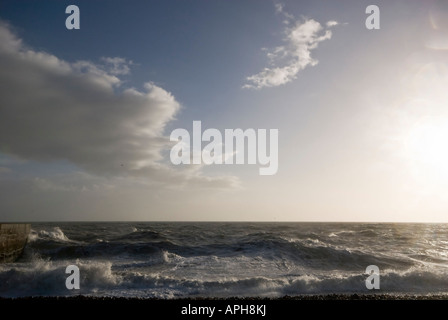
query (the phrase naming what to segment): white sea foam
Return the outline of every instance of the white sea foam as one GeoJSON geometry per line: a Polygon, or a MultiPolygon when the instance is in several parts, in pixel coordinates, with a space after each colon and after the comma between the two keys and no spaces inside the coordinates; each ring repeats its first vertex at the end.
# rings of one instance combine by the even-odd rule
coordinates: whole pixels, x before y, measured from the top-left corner
{"type": "Polygon", "coordinates": [[[0,267],[0,296],[5,297],[28,296],[33,296],[37,295],[48,296],[69,295],[79,293],[87,293],[99,289],[104,290],[113,288],[120,285],[121,277],[112,272],[112,263],[108,261],[58,261],[56,262],[35,257],[33,263],[23,263],[5,264],[0,267]],[[75,264],[80,268],[81,280],[81,290],[78,292],[66,289],[65,284],[66,276],[65,271],[66,267],[71,264],[75,264]]]}
{"type": "Polygon", "coordinates": [[[33,229],[30,232],[28,239],[29,242],[33,242],[39,239],[43,239],[44,238],[56,240],[61,241],[70,241],[61,229],[60,227],[54,227],[50,230],[41,230],[37,231],[33,229]]]}

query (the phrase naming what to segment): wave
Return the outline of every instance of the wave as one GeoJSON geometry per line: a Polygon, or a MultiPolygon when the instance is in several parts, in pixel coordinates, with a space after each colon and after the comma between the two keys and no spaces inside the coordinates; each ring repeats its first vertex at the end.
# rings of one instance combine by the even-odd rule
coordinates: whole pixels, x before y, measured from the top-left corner
{"type": "Polygon", "coordinates": [[[114,239],[115,240],[123,240],[127,242],[131,242],[136,241],[141,242],[145,242],[157,240],[161,240],[165,239],[159,232],[147,230],[140,230],[136,228],[135,228],[129,233],[121,236],[114,239]]]}
{"type": "Polygon", "coordinates": [[[145,259],[149,261],[157,261],[162,264],[167,262],[159,257],[165,252],[169,252],[181,257],[216,256],[220,258],[233,257],[245,257],[253,259],[259,257],[265,261],[278,261],[298,265],[317,270],[330,270],[334,269],[347,270],[358,270],[371,264],[380,265],[384,268],[391,269],[407,269],[422,261],[401,255],[391,255],[370,251],[365,248],[349,248],[328,242],[323,239],[309,238],[310,234],[301,239],[264,233],[252,233],[232,240],[224,239],[220,241],[203,241],[200,245],[193,241],[181,241],[164,236],[163,233],[151,230],[138,230],[122,235],[111,237],[106,241],[82,241],[69,239],[59,227],[53,227],[52,229],[32,231],[29,244],[26,248],[24,259],[29,261],[33,255],[53,260],[74,259],[78,258],[89,259],[110,259],[127,258],[131,260],[145,259]]]}
{"type": "Polygon", "coordinates": [[[0,296],[5,297],[32,296],[52,296],[93,293],[99,288],[103,289],[108,288],[112,289],[121,283],[119,277],[112,272],[112,263],[108,261],[70,261],[56,262],[37,258],[30,264],[21,263],[0,265],[0,296]],[[70,291],[65,286],[66,277],[65,270],[69,264],[75,264],[81,269],[81,282],[84,282],[82,290],[78,291],[70,291]]]}
{"type": "Polygon", "coordinates": [[[416,293],[436,293],[448,290],[448,260],[445,254],[448,242],[444,226],[410,226],[348,225],[304,225],[210,224],[173,224],[167,223],[153,224],[137,223],[91,224],[61,224],[34,224],[23,257],[17,263],[0,265],[0,296],[59,295],[108,295],[168,298],[194,296],[277,296],[301,294],[342,293],[368,293],[364,282],[367,276],[363,274],[367,265],[378,265],[381,271],[381,292],[416,293]],[[81,268],[81,291],[68,291],[65,287],[65,267],[70,264],[75,264],[81,268]]]}
{"type": "MultiPolygon", "coordinates": [[[[366,274],[342,273],[284,275],[280,277],[256,276],[241,277],[216,275],[213,279],[206,279],[199,276],[195,277],[170,274],[166,275],[160,272],[146,273],[148,272],[116,270],[110,261],[74,261],[80,269],[81,277],[81,289],[71,291],[65,288],[65,282],[67,275],[65,273],[66,263],[41,260],[36,260],[32,265],[18,264],[9,264],[0,266],[0,296],[5,297],[32,296],[65,296],[69,295],[124,296],[168,298],[203,296],[208,297],[279,297],[287,295],[339,293],[373,293],[365,288],[366,274]]],[[[432,270],[415,268],[404,272],[392,271],[381,274],[381,293],[407,294],[448,293],[448,273],[446,269],[432,270]]]]}
{"type": "Polygon", "coordinates": [[[76,259],[80,258],[85,259],[111,259],[128,258],[132,260],[141,257],[150,258],[162,254],[165,248],[176,247],[167,243],[145,244],[134,244],[102,242],[101,241],[91,244],[84,244],[76,242],[66,243],[64,245],[47,243],[38,245],[39,246],[31,245],[26,247],[24,256],[21,261],[31,260],[34,254],[42,258],[50,259],[54,261],[59,260],[72,259],[76,259]]]}
{"type": "Polygon", "coordinates": [[[47,230],[41,230],[37,231],[33,229],[32,228],[28,237],[28,242],[30,243],[35,242],[41,240],[41,241],[50,240],[61,241],[63,242],[70,241],[64,233],[60,228],[61,227],[55,227],[49,231],[47,230]]]}

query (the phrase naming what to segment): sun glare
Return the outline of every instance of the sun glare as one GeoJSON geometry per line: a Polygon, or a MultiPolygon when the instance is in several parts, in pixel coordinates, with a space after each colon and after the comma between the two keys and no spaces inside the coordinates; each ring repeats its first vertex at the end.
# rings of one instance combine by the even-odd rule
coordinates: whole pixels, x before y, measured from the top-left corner
{"type": "Polygon", "coordinates": [[[428,175],[439,180],[448,181],[448,118],[447,120],[430,123],[420,123],[410,130],[406,143],[407,152],[414,168],[421,174],[428,175]]]}

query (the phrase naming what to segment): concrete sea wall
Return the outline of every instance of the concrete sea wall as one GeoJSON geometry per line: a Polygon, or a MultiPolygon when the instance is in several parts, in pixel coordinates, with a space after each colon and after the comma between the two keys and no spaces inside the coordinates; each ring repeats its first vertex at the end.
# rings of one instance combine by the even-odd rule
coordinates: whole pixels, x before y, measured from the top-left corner
{"type": "Polygon", "coordinates": [[[31,224],[0,223],[0,263],[14,262],[22,253],[28,237],[31,228],[31,224]]]}

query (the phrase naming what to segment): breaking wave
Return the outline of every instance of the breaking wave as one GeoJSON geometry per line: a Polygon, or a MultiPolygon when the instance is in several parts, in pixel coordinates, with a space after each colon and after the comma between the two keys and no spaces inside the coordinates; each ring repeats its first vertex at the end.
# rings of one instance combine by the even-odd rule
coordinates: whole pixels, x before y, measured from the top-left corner
{"type": "Polygon", "coordinates": [[[415,294],[434,294],[448,292],[448,258],[446,254],[448,243],[446,225],[385,225],[261,224],[182,224],[178,223],[102,224],[42,224],[33,226],[24,254],[17,262],[0,265],[0,297],[53,296],[78,294],[104,296],[127,296],[169,298],[196,296],[228,297],[233,296],[258,296],[277,297],[286,295],[336,293],[367,293],[365,268],[369,265],[377,265],[381,271],[381,293],[415,294]],[[81,290],[70,291],[65,286],[66,275],[65,268],[73,263],[79,267],[81,290]]]}

